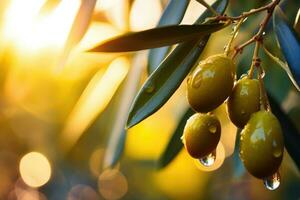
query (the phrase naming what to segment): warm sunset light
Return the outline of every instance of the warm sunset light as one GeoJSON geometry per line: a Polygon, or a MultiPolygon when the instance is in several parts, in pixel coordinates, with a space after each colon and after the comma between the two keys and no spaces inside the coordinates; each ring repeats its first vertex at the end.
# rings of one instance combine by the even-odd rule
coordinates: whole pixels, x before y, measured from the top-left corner
{"type": "Polygon", "coordinates": [[[50,164],[48,160],[43,154],[36,152],[32,152],[27,154],[21,159],[19,167],[20,173],[23,180],[26,184],[32,187],[39,187],[45,184],[49,181],[51,174],[51,168],[50,164]]]}
{"type": "Polygon", "coordinates": [[[26,49],[37,50],[42,48],[51,47],[59,47],[61,48],[65,41],[70,30],[73,21],[80,4],[80,0],[75,0],[71,1],[67,0],[62,0],[58,6],[51,13],[44,15],[39,12],[46,0],[12,0],[11,4],[6,12],[5,18],[4,35],[7,39],[9,41],[23,51],[26,49]]]}
{"type": "Polygon", "coordinates": [[[300,200],[300,123],[300,54],[300,0],[95,0],[0,0],[0,200],[152,200],[245,199],[300,200]]]}
{"type": "Polygon", "coordinates": [[[106,107],[110,101],[114,94],[125,77],[129,69],[129,62],[127,58],[123,57],[119,57],[112,61],[108,68],[105,72],[103,70],[99,70],[92,79],[83,93],[74,109],[70,115],[63,132],[61,137],[63,146],[66,150],[72,146],[77,140],[83,132],[106,107]]]}

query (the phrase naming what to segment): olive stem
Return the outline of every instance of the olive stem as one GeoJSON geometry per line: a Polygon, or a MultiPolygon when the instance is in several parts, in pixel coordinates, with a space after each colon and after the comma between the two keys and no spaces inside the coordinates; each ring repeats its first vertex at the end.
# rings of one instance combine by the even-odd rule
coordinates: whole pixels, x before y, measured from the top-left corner
{"type": "Polygon", "coordinates": [[[219,16],[221,15],[212,7],[204,0],[195,0],[211,11],[214,15],[219,16]]]}
{"type": "Polygon", "coordinates": [[[259,53],[259,49],[260,45],[259,41],[256,41],[256,43],[253,55],[252,61],[249,72],[248,71],[248,76],[251,80],[253,78],[254,70],[255,67],[259,67],[260,65],[260,60],[258,55],[259,53]]]}
{"type": "Polygon", "coordinates": [[[233,42],[237,35],[241,25],[244,21],[245,18],[241,18],[238,22],[234,29],[233,34],[232,32],[232,36],[229,41],[227,45],[224,53],[228,56],[230,50],[233,42]]]}
{"type": "MultiPolygon", "coordinates": [[[[272,10],[276,7],[275,6],[279,4],[280,0],[273,0],[273,1],[266,5],[259,8],[248,10],[250,11],[244,12],[241,15],[237,16],[234,17],[225,15],[221,15],[214,17],[213,18],[213,19],[218,21],[227,20],[236,21],[258,13],[264,11],[268,10],[266,11],[272,10]]],[[[198,2],[201,0],[197,0],[198,2]]]]}
{"type": "Polygon", "coordinates": [[[234,59],[238,53],[242,52],[245,47],[252,43],[256,41],[261,42],[262,42],[263,38],[264,30],[273,13],[275,6],[281,1],[279,0],[274,0],[274,1],[266,6],[264,6],[268,8],[267,9],[268,12],[266,16],[263,20],[257,33],[251,38],[247,41],[240,45],[235,47],[235,51],[232,57],[234,59]]]}
{"type": "Polygon", "coordinates": [[[258,78],[260,86],[260,91],[261,105],[261,109],[264,110],[270,111],[271,109],[267,95],[264,84],[263,79],[264,73],[261,65],[260,64],[256,66],[258,71],[258,78]]]}

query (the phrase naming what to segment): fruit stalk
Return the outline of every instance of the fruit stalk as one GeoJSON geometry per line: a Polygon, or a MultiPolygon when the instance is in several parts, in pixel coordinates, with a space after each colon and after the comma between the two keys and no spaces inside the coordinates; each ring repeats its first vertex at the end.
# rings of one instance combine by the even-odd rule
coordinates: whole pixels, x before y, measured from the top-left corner
{"type": "Polygon", "coordinates": [[[244,21],[245,18],[241,18],[238,22],[237,25],[236,25],[231,38],[230,39],[226,47],[225,51],[225,55],[228,56],[230,50],[233,42],[237,35],[241,25],[244,21]]]}

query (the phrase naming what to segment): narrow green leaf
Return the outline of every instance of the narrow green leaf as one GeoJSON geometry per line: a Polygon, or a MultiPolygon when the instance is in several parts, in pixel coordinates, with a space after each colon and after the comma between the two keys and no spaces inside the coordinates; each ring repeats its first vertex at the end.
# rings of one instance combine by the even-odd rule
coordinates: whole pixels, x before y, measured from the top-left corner
{"type": "Polygon", "coordinates": [[[294,30],[288,23],[283,13],[280,8],[281,7],[276,7],[275,10],[273,17],[273,27],[275,31],[277,38],[279,44],[285,59],[294,78],[298,85],[300,85],[300,61],[299,57],[300,53],[300,40],[294,30]]]}
{"type": "Polygon", "coordinates": [[[285,146],[289,154],[296,164],[299,170],[300,170],[300,150],[299,146],[300,142],[300,134],[299,132],[293,123],[289,118],[286,113],[283,112],[280,106],[273,97],[269,94],[269,100],[271,107],[272,111],[276,117],[277,117],[280,122],[282,128],[285,144],[285,146]]]}
{"type": "Polygon", "coordinates": [[[267,55],[276,63],[283,69],[285,70],[289,77],[291,81],[297,90],[300,91],[300,87],[294,78],[293,75],[290,70],[287,64],[274,55],[264,46],[263,47],[264,51],[266,54],[267,55]]]}
{"type": "Polygon", "coordinates": [[[123,52],[134,51],[153,48],[171,45],[191,40],[196,38],[200,38],[206,35],[224,28],[228,24],[220,23],[216,23],[212,24],[190,25],[173,25],[155,28],[142,31],[129,33],[116,37],[105,42],[99,45],[88,51],[91,52],[123,52]]]}
{"type": "Polygon", "coordinates": [[[186,122],[190,116],[192,116],[195,112],[191,109],[189,108],[185,113],[179,122],[166,147],[164,151],[159,159],[158,164],[158,168],[162,168],[166,166],[175,158],[182,148],[183,146],[183,144],[180,138],[181,138],[186,122]]]}
{"type": "MultiPolygon", "coordinates": [[[[157,26],[158,27],[169,25],[173,25],[178,24],[180,23],[183,17],[189,3],[189,1],[187,0],[170,0],[170,1],[163,13],[157,26]]],[[[152,49],[150,51],[148,57],[148,64],[147,68],[150,75],[154,70],[155,70],[166,56],[169,51],[171,47],[167,46],[168,47],[163,47],[152,49]]]]}
{"type": "MultiPolygon", "coordinates": [[[[149,116],[155,112],[168,101],[168,100],[177,89],[186,76],[197,61],[205,46],[209,38],[209,34],[201,39],[193,40],[178,45],[170,54],[150,76],[142,87],[135,99],[130,111],[127,123],[127,129],[133,126],[149,116]]],[[[226,0],[219,0],[212,6],[221,13],[223,13],[227,5],[228,1],[226,0]]],[[[196,23],[200,23],[204,21],[207,17],[211,16],[209,11],[205,11],[199,18],[196,23]]]]}

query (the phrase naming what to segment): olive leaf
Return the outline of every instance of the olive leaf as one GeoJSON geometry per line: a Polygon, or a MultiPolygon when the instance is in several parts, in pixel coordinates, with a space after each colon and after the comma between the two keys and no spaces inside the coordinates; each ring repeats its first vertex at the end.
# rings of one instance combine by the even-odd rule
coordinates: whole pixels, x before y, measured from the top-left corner
{"type": "Polygon", "coordinates": [[[274,55],[264,46],[263,47],[264,51],[266,54],[267,55],[283,69],[285,70],[289,77],[291,81],[297,90],[300,91],[300,87],[294,78],[292,73],[289,68],[288,65],[279,58],[274,55]]]}
{"type": "Polygon", "coordinates": [[[299,57],[300,53],[300,41],[297,35],[294,30],[288,23],[283,13],[279,7],[276,7],[274,12],[273,19],[273,27],[275,31],[277,38],[277,40],[284,56],[285,60],[286,60],[291,73],[294,78],[298,86],[300,83],[300,61],[299,57]]]}
{"type": "Polygon", "coordinates": [[[285,146],[289,154],[296,164],[299,170],[300,170],[300,150],[299,146],[300,140],[300,134],[299,132],[293,123],[289,118],[287,114],[283,112],[280,106],[270,94],[268,94],[270,104],[272,111],[279,121],[280,122],[283,133],[285,144],[285,146]]]}
{"type": "MultiPolygon", "coordinates": [[[[170,1],[167,6],[163,13],[157,26],[158,27],[169,25],[173,25],[178,24],[180,23],[184,15],[186,10],[189,3],[189,1],[187,0],[170,0],[170,1]]],[[[149,51],[148,60],[148,64],[147,68],[150,75],[153,71],[154,71],[165,57],[169,51],[171,47],[167,46],[168,47],[163,47],[152,49],[149,51]]]]}
{"type": "Polygon", "coordinates": [[[190,116],[192,116],[195,112],[191,109],[189,107],[185,113],[180,120],[167,145],[164,151],[160,157],[158,161],[158,168],[162,168],[166,166],[175,158],[182,148],[183,146],[183,144],[180,138],[181,138],[186,122],[190,116]]]}
{"type": "Polygon", "coordinates": [[[212,24],[190,25],[173,25],[155,28],[137,32],[133,32],[118,36],[103,43],[87,51],[90,52],[122,52],[135,51],[165,46],[171,45],[191,40],[196,38],[200,38],[206,35],[219,30],[223,28],[228,24],[225,23],[216,23],[212,24]]]}
{"type": "MultiPolygon", "coordinates": [[[[128,119],[127,124],[127,129],[133,126],[149,116],[155,112],[168,101],[168,100],[177,89],[186,76],[197,61],[205,46],[209,38],[209,34],[199,39],[191,40],[191,41],[180,44],[174,49],[160,65],[148,78],[137,95],[131,108],[128,119]]],[[[227,6],[228,0],[219,0],[212,5],[218,12],[223,13],[227,6]]],[[[198,19],[196,22],[197,24],[203,22],[206,18],[211,16],[210,12],[206,10],[198,19]]]]}

